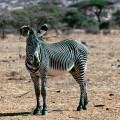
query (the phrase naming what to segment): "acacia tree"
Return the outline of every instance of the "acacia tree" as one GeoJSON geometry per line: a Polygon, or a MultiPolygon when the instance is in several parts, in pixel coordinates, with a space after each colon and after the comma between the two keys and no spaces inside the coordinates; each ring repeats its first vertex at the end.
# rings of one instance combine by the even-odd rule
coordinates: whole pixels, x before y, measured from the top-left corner
{"type": "Polygon", "coordinates": [[[94,13],[97,18],[98,22],[101,23],[101,14],[104,8],[105,9],[106,9],[110,6],[114,4],[115,3],[105,0],[86,0],[88,1],[84,1],[76,3],[70,6],[73,7],[77,7],[79,11],[83,10],[86,17],[87,15],[87,11],[89,10],[94,13]]]}
{"type": "Polygon", "coordinates": [[[49,3],[38,3],[37,5],[33,5],[25,8],[26,9],[16,11],[12,11],[11,13],[14,21],[14,27],[20,29],[21,26],[25,25],[29,25],[34,28],[39,29],[40,26],[44,24],[45,24],[45,23],[50,25],[49,29],[54,29],[58,35],[58,30],[61,26],[60,22],[62,18],[63,14],[62,12],[64,12],[57,6],[55,5],[57,4],[49,3]]]}

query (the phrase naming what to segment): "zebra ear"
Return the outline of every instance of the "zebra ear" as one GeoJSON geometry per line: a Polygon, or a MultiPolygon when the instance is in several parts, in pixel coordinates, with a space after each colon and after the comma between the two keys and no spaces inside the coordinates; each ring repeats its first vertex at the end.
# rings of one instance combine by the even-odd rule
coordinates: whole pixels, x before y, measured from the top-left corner
{"type": "Polygon", "coordinates": [[[28,35],[29,35],[30,31],[30,26],[29,25],[27,26],[22,26],[20,30],[20,32],[24,37],[28,35]]]}
{"type": "Polygon", "coordinates": [[[46,33],[48,29],[47,24],[44,24],[44,26],[43,24],[38,32],[40,35],[39,34],[40,37],[46,33]]]}

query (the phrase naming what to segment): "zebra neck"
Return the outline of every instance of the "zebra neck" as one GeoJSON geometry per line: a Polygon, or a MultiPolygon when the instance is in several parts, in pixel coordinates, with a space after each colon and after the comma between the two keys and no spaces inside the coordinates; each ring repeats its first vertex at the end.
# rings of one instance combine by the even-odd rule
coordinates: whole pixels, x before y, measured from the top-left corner
{"type": "Polygon", "coordinates": [[[38,68],[34,68],[31,63],[26,60],[25,63],[27,69],[30,73],[34,73],[38,74],[39,72],[39,66],[38,68]]]}

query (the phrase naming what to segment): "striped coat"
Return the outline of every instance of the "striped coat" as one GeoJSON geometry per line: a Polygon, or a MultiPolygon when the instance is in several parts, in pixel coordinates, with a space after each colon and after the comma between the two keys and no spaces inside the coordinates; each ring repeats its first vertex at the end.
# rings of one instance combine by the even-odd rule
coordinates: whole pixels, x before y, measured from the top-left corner
{"type": "Polygon", "coordinates": [[[41,78],[41,93],[43,97],[43,108],[42,113],[43,115],[47,113],[46,94],[46,87],[47,77],[48,75],[53,76],[62,75],[68,72],[70,73],[80,86],[81,90],[81,95],[79,105],[77,108],[78,111],[85,110],[88,102],[87,95],[87,89],[86,82],[84,78],[84,75],[86,67],[87,58],[88,52],[86,48],[82,43],[77,41],[78,40],[71,39],[67,39],[60,42],[50,44],[43,41],[38,35],[42,35],[41,36],[47,31],[47,26],[45,23],[38,32],[35,31],[28,26],[23,26],[21,29],[21,33],[23,36],[27,36],[28,34],[28,37],[26,41],[26,61],[25,63],[27,68],[30,73],[32,79],[34,83],[36,96],[37,100],[37,106],[35,110],[34,109],[34,114],[36,114],[40,113],[41,104],[40,103],[40,95],[39,78],[41,78]]]}

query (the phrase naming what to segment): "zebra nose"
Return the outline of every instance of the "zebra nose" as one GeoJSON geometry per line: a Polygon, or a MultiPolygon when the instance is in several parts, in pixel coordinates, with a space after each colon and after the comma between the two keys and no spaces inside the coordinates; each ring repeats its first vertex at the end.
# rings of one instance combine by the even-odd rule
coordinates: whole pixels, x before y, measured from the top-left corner
{"type": "Polygon", "coordinates": [[[33,54],[33,58],[32,65],[35,67],[39,67],[39,63],[40,63],[39,57],[37,52],[35,52],[34,56],[33,54]]]}
{"type": "Polygon", "coordinates": [[[38,58],[38,53],[37,50],[34,54],[35,57],[38,58]]]}

